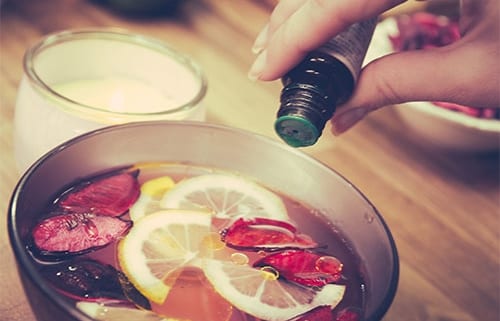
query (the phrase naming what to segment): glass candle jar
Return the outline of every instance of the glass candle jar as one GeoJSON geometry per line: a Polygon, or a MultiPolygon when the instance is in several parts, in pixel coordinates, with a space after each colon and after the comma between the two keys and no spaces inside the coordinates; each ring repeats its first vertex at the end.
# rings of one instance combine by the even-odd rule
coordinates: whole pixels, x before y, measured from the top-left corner
{"type": "Polygon", "coordinates": [[[27,50],[24,59],[24,74],[19,87],[14,120],[14,153],[19,170],[23,171],[48,150],[73,137],[97,128],[120,123],[149,120],[204,120],[205,110],[202,101],[206,92],[206,80],[200,68],[192,60],[158,40],[141,35],[114,29],[82,30],[65,31],[49,35],[27,50]]]}

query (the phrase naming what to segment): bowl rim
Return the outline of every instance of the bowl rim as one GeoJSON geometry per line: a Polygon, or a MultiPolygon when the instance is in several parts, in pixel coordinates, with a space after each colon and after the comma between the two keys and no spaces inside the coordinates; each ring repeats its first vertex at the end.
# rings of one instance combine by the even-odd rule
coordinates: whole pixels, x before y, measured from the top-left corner
{"type": "Polygon", "coordinates": [[[365,321],[380,321],[393,303],[399,283],[400,268],[399,255],[393,235],[382,215],[370,200],[360,190],[341,174],[324,163],[305,153],[282,142],[260,134],[246,130],[225,125],[196,121],[182,120],[184,121],[161,120],[159,121],[141,121],[123,124],[113,125],[93,130],[70,139],[53,148],[31,165],[21,177],[13,190],[8,209],[8,231],[11,247],[14,253],[18,269],[23,270],[25,274],[38,289],[57,306],[68,313],[76,320],[94,321],[94,320],[71,304],[49,286],[43,286],[46,282],[36,269],[33,260],[24,246],[16,224],[18,199],[23,188],[30,178],[45,161],[71,145],[77,144],[89,137],[99,135],[125,127],[156,126],[165,126],[174,125],[204,127],[222,131],[235,133],[258,141],[264,144],[269,144],[276,148],[281,149],[285,152],[293,154],[298,157],[314,163],[337,176],[352,189],[352,191],[362,198],[365,203],[372,208],[374,214],[380,223],[390,245],[391,254],[393,259],[392,266],[393,272],[387,289],[386,296],[379,306],[365,321]]]}
{"type": "MultiPolygon", "coordinates": [[[[436,106],[431,102],[420,101],[418,102],[408,102],[403,104],[399,104],[400,107],[405,108],[411,108],[418,111],[418,112],[425,113],[432,117],[442,119],[446,121],[473,129],[490,132],[499,133],[500,131],[500,121],[495,119],[478,118],[459,112],[457,112],[436,106]]],[[[399,108],[398,112],[402,112],[399,108]]]]}

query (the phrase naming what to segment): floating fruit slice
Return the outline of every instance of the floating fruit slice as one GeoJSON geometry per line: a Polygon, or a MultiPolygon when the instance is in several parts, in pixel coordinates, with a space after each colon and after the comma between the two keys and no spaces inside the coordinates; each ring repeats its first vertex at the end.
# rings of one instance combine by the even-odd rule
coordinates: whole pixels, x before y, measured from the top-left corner
{"type": "Polygon", "coordinates": [[[186,179],[177,183],[177,185],[167,192],[161,201],[161,208],[203,209],[208,210],[214,213],[215,217],[224,219],[242,217],[267,217],[282,220],[287,220],[288,216],[285,206],[281,198],[269,190],[259,185],[254,182],[239,176],[224,174],[207,174],[186,179]]]}
{"type": "Polygon", "coordinates": [[[138,169],[133,171],[121,171],[110,176],[108,175],[89,181],[84,182],[69,190],[63,194],[56,204],[59,210],[72,213],[90,213],[109,216],[119,216],[125,213],[129,208],[139,197],[140,189],[137,179],[139,173],[138,169]]]}
{"type": "Polygon", "coordinates": [[[312,248],[319,245],[307,235],[298,233],[296,227],[287,222],[265,218],[240,218],[234,222],[226,229],[222,231],[223,240],[227,246],[238,249],[247,250],[252,250],[256,251],[265,249],[272,250],[287,248],[312,248]]]}
{"type": "Polygon", "coordinates": [[[184,267],[189,266],[197,266],[197,260],[207,238],[210,234],[211,217],[208,213],[200,212],[176,210],[165,210],[148,215],[138,220],[125,238],[120,241],[118,248],[118,260],[123,271],[129,279],[142,294],[155,303],[162,303],[165,299],[174,283],[184,267]]]}
{"type": "Polygon", "coordinates": [[[240,265],[228,262],[206,259],[203,268],[208,280],[221,295],[239,309],[257,318],[270,321],[284,321],[305,313],[317,307],[325,305],[335,307],[342,299],[345,289],[345,285],[327,284],[319,290],[298,285],[279,279],[277,272],[272,269],[256,269],[248,265],[240,265]]]}
{"type": "Polygon", "coordinates": [[[153,213],[161,209],[159,205],[161,199],[165,192],[172,188],[175,184],[174,180],[169,176],[163,176],[161,177],[155,178],[147,181],[142,184],[140,188],[140,195],[136,202],[133,204],[129,210],[129,214],[132,221],[135,221],[144,216],[148,214],[153,213]]]}
{"type": "MultiPolygon", "coordinates": [[[[127,297],[123,290],[122,285],[125,279],[121,275],[113,266],[101,263],[95,260],[89,259],[81,259],[57,264],[47,265],[41,269],[41,273],[50,283],[56,290],[67,296],[77,300],[94,301],[127,301],[127,297]]],[[[129,286],[129,293],[133,292],[129,286]]]]}
{"type": "Polygon", "coordinates": [[[337,258],[329,255],[303,250],[288,250],[271,254],[255,262],[253,266],[260,267],[271,266],[284,278],[290,281],[303,285],[313,287],[321,287],[327,284],[338,281],[341,277],[343,265],[337,258]]]}
{"type": "Polygon", "coordinates": [[[45,219],[36,225],[32,231],[32,236],[36,252],[35,254],[48,258],[53,257],[55,258],[67,255],[79,255],[107,245],[114,241],[128,231],[133,222],[123,220],[116,217],[104,216],[92,214],[84,214],[74,213],[72,214],[64,214],[50,217],[45,219]]]}
{"type": "Polygon", "coordinates": [[[93,319],[101,321],[122,321],[126,320],[143,321],[170,321],[150,311],[131,308],[124,306],[120,306],[106,305],[97,303],[81,301],[76,303],[76,307],[93,319]]]}

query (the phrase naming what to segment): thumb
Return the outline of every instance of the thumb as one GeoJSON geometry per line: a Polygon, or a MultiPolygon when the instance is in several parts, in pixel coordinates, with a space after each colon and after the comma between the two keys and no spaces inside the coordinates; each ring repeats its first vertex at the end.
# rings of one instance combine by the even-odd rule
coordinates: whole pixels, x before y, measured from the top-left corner
{"type": "Polygon", "coordinates": [[[464,66],[465,62],[477,61],[477,52],[469,52],[468,48],[453,51],[455,46],[452,45],[445,47],[395,53],[377,59],[368,64],[362,71],[352,97],[344,105],[340,106],[332,119],[332,130],[334,134],[340,134],[351,127],[370,112],[387,105],[411,101],[429,101],[442,100],[445,96],[447,101],[461,103],[466,94],[465,87],[471,83],[473,70],[469,64],[464,66]],[[461,51],[460,55],[455,53],[461,51]]]}

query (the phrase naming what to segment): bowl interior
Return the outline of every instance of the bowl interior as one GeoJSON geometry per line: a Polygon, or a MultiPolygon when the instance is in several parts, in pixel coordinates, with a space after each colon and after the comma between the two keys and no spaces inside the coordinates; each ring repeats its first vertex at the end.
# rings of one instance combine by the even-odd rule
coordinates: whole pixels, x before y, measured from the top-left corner
{"type": "Polygon", "coordinates": [[[126,124],[100,129],[73,139],[48,153],[29,169],[19,183],[13,194],[9,216],[9,230],[15,254],[22,271],[36,283],[43,293],[81,320],[86,319],[68,303],[61,299],[48,287],[44,286],[44,281],[37,273],[33,263],[25,250],[26,235],[39,214],[38,210],[70,181],[100,172],[104,169],[146,161],[160,161],[183,162],[235,171],[248,175],[272,189],[285,192],[289,196],[321,211],[324,216],[342,231],[361,258],[367,283],[366,304],[367,320],[379,320],[392,302],[398,282],[398,257],[393,239],[381,216],[370,202],[349,182],[334,171],[308,156],[279,142],[247,132],[199,122],[174,122],[163,121],[126,124]]]}

